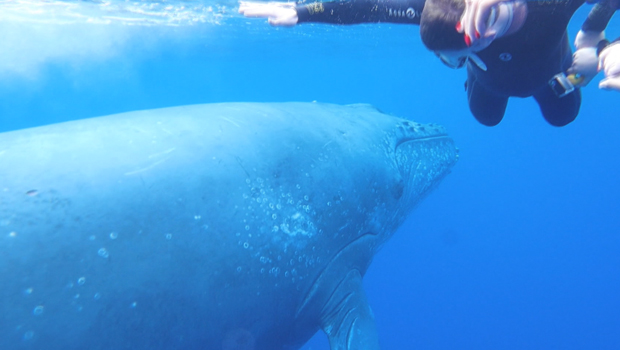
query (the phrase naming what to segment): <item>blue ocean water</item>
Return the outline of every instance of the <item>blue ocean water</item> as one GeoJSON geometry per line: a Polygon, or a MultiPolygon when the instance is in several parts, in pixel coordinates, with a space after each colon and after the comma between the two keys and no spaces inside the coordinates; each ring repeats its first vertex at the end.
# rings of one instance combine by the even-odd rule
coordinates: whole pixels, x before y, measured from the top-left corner
{"type": "MultiPolygon", "coordinates": [[[[369,103],[388,113],[422,122],[444,124],[460,149],[460,160],[453,171],[419,207],[375,259],[365,278],[366,291],[376,317],[383,349],[620,349],[620,203],[619,108],[620,94],[598,90],[595,81],[583,91],[583,103],[579,119],[564,128],[554,128],[545,123],[533,99],[512,99],[501,125],[491,128],[480,126],[469,113],[463,86],[465,71],[447,69],[420,43],[417,26],[375,24],[351,26],[303,25],[293,28],[274,28],[257,19],[245,19],[236,14],[235,2],[177,1],[20,1],[0,1],[0,131],[4,131],[134,110],[200,103],[242,101],[317,101],[343,104],[369,103]]],[[[303,349],[323,350],[329,348],[325,337],[319,333],[303,349]]],[[[589,8],[584,8],[574,18],[568,32],[574,37],[589,8]]],[[[620,35],[620,23],[614,19],[607,33],[611,39],[620,35]]]]}

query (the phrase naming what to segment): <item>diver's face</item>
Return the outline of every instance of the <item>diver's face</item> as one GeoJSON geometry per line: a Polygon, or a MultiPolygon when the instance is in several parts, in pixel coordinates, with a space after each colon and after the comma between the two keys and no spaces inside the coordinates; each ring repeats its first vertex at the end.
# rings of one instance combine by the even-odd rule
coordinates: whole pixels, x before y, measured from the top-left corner
{"type": "Polygon", "coordinates": [[[468,60],[468,58],[471,53],[471,49],[463,49],[461,50],[454,50],[436,51],[435,53],[438,58],[447,66],[454,69],[458,69],[464,67],[468,60]]]}

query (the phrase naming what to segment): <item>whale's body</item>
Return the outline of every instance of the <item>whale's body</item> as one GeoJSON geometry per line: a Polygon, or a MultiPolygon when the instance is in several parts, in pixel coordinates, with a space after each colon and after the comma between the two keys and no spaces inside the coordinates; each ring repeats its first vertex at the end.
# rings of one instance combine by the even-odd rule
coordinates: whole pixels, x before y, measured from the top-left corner
{"type": "Polygon", "coordinates": [[[439,126],[418,124],[383,114],[368,106],[341,106],[309,103],[257,104],[238,103],[189,106],[127,113],[0,134],[0,349],[96,350],[139,349],[275,350],[300,348],[319,328],[327,332],[332,349],[379,349],[374,321],[360,283],[375,252],[394,232],[413,207],[449,170],[458,157],[452,141],[439,126]]]}

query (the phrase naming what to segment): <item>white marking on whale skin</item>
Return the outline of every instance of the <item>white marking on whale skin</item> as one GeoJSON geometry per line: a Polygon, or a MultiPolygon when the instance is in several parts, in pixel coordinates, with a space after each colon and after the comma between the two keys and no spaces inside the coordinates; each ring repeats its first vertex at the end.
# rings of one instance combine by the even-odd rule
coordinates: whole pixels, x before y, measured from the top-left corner
{"type": "Polygon", "coordinates": [[[150,155],[147,157],[150,159],[162,156],[170,153],[174,151],[175,151],[176,148],[174,147],[165,151],[158,153],[150,155]]]}
{"type": "Polygon", "coordinates": [[[241,128],[239,127],[241,127],[239,124],[232,120],[228,118],[224,117],[220,117],[220,118],[229,122],[237,127],[241,128]]]}
{"type": "Polygon", "coordinates": [[[143,168],[133,171],[128,172],[123,175],[126,175],[127,176],[136,174],[149,170],[162,163],[163,163],[171,157],[169,156],[165,158],[160,160],[159,160],[144,168],[143,168]]]}
{"type": "Polygon", "coordinates": [[[160,120],[159,122],[158,120],[157,125],[160,126],[160,129],[161,130],[169,134],[170,135],[174,135],[174,133],[162,127],[161,126],[163,124],[160,120]]]}
{"type": "Polygon", "coordinates": [[[149,170],[158,165],[166,161],[171,157],[170,153],[172,153],[177,148],[173,147],[165,151],[157,153],[150,155],[147,157],[148,159],[159,158],[163,156],[167,156],[165,158],[161,159],[158,160],[143,168],[138,169],[133,171],[127,172],[123,175],[127,176],[132,175],[143,172],[149,170]]]}

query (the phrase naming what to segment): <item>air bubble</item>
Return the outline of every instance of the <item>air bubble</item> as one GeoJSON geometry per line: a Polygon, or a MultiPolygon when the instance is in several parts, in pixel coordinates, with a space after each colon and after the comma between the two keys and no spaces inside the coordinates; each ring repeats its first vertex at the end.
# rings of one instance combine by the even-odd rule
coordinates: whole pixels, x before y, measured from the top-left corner
{"type": "Polygon", "coordinates": [[[131,303],[130,306],[132,308],[136,308],[137,306],[137,301],[136,303],[135,301],[131,303]]]}
{"type": "Polygon", "coordinates": [[[332,204],[329,200],[327,203],[327,206],[331,206],[332,204]]]}
{"type": "Polygon", "coordinates": [[[104,258],[108,258],[109,256],[109,252],[104,248],[100,248],[98,251],[98,255],[104,258]]]}
{"type": "Polygon", "coordinates": [[[300,184],[296,184],[296,188],[298,189],[302,189],[301,188],[300,184]]]}
{"type": "Polygon", "coordinates": [[[101,294],[99,293],[95,293],[93,297],[95,301],[96,300],[99,300],[101,298],[101,294]]]}
{"type": "Polygon", "coordinates": [[[93,241],[97,238],[96,237],[95,235],[91,235],[90,237],[89,235],[89,240],[93,241]]]}
{"type": "Polygon", "coordinates": [[[245,229],[247,232],[250,228],[250,226],[248,225],[247,226],[246,224],[245,229]]]}
{"type": "Polygon", "coordinates": [[[84,285],[86,280],[85,277],[79,277],[77,281],[78,285],[84,285]]]}
{"type": "Polygon", "coordinates": [[[249,248],[249,243],[248,242],[244,242],[243,245],[244,248],[247,249],[249,248]]]}
{"type": "Polygon", "coordinates": [[[23,340],[26,341],[31,340],[34,336],[34,332],[32,331],[28,331],[26,332],[25,332],[23,336],[23,340]]]}
{"type": "Polygon", "coordinates": [[[272,214],[272,216],[271,216],[273,220],[277,219],[277,215],[276,214],[272,214]]]}
{"type": "Polygon", "coordinates": [[[281,208],[281,204],[277,204],[276,207],[279,211],[281,208]]]}
{"type": "Polygon", "coordinates": [[[40,305],[34,308],[33,313],[36,316],[38,316],[42,314],[44,310],[44,306],[40,305]]]}
{"type": "Polygon", "coordinates": [[[248,178],[245,180],[247,184],[250,184],[251,182],[252,181],[248,178]]]}
{"type": "Polygon", "coordinates": [[[118,233],[116,232],[111,232],[109,235],[110,239],[114,240],[114,239],[118,238],[118,233]]]}
{"type": "Polygon", "coordinates": [[[13,238],[17,236],[17,233],[14,231],[13,231],[9,233],[9,237],[13,238]]]}
{"type": "Polygon", "coordinates": [[[309,200],[309,196],[308,195],[304,195],[304,200],[308,201],[309,200]]]}
{"type": "Polygon", "coordinates": [[[235,235],[237,236],[235,237],[240,237],[241,233],[239,232],[238,231],[235,235]]]}
{"type": "Polygon", "coordinates": [[[242,270],[241,266],[238,266],[236,269],[237,272],[241,272],[242,270]]]}
{"type": "Polygon", "coordinates": [[[194,218],[196,220],[200,220],[201,218],[201,216],[199,215],[195,215],[194,218]]]}
{"type": "Polygon", "coordinates": [[[172,236],[172,234],[166,234],[165,236],[167,240],[171,240],[172,236]]]}

